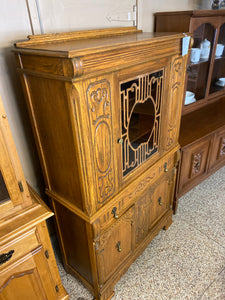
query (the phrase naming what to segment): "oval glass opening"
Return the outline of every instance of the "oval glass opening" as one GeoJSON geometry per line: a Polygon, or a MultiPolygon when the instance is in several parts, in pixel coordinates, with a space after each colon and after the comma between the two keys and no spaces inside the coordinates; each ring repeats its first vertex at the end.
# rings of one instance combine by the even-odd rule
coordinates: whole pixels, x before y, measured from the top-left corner
{"type": "Polygon", "coordinates": [[[146,143],[147,143],[151,135],[154,126],[155,118],[155,107],[150,97],[143,103],[137,103],[134,108],[131,115],[129,125],[128,132],[128,136],[131,146],[135,149],[137,149],[141,144],[146,143]]]}

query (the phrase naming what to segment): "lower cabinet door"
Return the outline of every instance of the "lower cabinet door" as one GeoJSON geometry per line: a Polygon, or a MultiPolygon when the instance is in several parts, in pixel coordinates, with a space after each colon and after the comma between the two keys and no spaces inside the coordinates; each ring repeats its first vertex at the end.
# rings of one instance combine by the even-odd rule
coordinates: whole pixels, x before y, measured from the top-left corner
{"type": "Polygon", "coordinates": [[[211,153],[210,160],[210,164],[209,169],[212,170],[222,166],[224,163],[225,165],[225,130],[224,128],[221,130],[216,132],[214,137],[212,150],[211,153]]]}
{"type": "Polygon", "coordinates": [[[179,172],[179,183],[178,194],[180,195],[186,192],[200,182],[207,174],[208,166],[207,167],[208,161],[209,152],[211,141],[211,136],[203,139],[189,146],[182,150],[182,157],[181,164],[179,172]]]}
{"type": "Polygon", "coordinates": [[[42,247],[40,247],[25,256],[1,269],[0,274],[0,300],[36,300],[57,299],[57,292],[52,281],[51,277],[46,260],[42,247]]]}
{"type": "Polygon", "coordinates": [[[168,172],[168,173],[164,175],[153,185],[151,194],[150,195],[150,210],[149,227],[152,228],[156,223],[156,222],[160,220],[167,211],[172,209],[172,203],[174,190],[175,180],[175,169],[173,169],[168,172]]]}
{"type": "Polygon", "coordinates": [[[132,252],[134,248],[134,207],[132,207],[117,220],[105,233],[101,235],[99,239],[95,242],[96,256],[98,266],[99,274],[99,283],[102,284],[120,267],[132,252]]]}

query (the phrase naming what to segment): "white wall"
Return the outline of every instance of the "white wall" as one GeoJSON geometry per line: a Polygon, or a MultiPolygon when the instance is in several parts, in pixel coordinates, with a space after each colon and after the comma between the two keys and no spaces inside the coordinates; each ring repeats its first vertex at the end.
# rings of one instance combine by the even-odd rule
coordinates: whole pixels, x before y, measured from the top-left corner
{"type": "MultiPolygon", "coordinates": [[[[136,0],[77,0],[27,0],[30,6],[31,23],[30,22],[25,0],[1,0],[0,23],[0,95],[3,101],[9,119],[10,125],[14,139],[26,178],[36,190],[42,190],[43,186],[42,177],[28,118],[24,103],[24,98],[16,69],[14,57],[11,51],[13,43],[17,41],[26,39],[27,35],[32,34],[32,29],[37,35],[41,32],[45,33],[62,31],[121,26],[132,26],[132,22],[124,22],[123,20],[126,16],[128,11],[131,11],[136,0]],[[109,21],[110,17],[117,19],[118,15],[122,21],[109,21]],[[39,16],[35,1],[39,4],[39,16]]],[[[199,0],[139,0],[139,25],[146,31],[153,31],[153,13],[157,11],[178,10],[185,10],[197,8],[199,0]]]]}

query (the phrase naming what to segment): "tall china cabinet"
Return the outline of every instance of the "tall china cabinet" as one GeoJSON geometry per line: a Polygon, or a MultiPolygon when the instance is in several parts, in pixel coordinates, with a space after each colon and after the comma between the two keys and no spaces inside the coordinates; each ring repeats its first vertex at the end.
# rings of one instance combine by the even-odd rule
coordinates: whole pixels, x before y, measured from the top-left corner
{"type": "Polygon", "coordinates": [[[200,48],[206,44],[209,48],[209,53],[208,57],[203,56],[196,62],[192,62],[189,57],[186,75],[185,91],[183,99],[183,104],[181,124],[179,140],[181,147],[181,159],[178,171],[174,209],[176,210],[178,202],[178,198],[188,191],[221,167],[225,165],[225,60],[225,52],[224,48],[225,42],[225,10],[198,10],[196,11],[164,12],[155,14],[155,30],[158,32],[188,32],[192,33],[194,39],[193,48],[200,48]],[[195,101],[189,104],[185,103],[186,91],[195,93],[195,101]]]}
{"type": "Polygon", "coordinates": [[[169,226],[172,221],[172,203],[176,171],[175,167],[179,158],[178,132],[179,132],[181,109],[180,96],[182,98],[187,56],[181,56],[181,44],[184,34],[167,34],[143,33],[131,27],[34,36],[30,36],[28,41],[16,44],[15,52],[35,136],[44,174],[47,194],[51,200],[55,214],[58,234],[66,270],[81,280],[97,299],[109,299],[113,294],[114,285],[160,230],[169,226]]]}
{"type": "Polygon", "coordinates": [[[4,300],[31,299],[39,300],[42,299],[66,299],[69,298],[61,283],[52,247],[46,226],[45,220],[53,215],[39,197],[26,182],[22,170],[10,130],[6,114],[0,98],[0,299],[4,300]]]}

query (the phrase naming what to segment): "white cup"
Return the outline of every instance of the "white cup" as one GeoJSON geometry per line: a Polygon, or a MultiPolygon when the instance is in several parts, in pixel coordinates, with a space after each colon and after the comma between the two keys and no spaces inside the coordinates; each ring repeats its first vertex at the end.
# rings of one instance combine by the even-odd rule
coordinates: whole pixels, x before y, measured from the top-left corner
{"type": "Polygon", "coordinates": [[[197,48],[191,48],[191,52],[190,61],[194,63],[200,62],[199,61],[200,59],[201,49],[197,48]]]}
{"type": "Polygon", "coordinates": [[[222,56],[224,48],[224,45],[222,44],[217,44],[215,56],[219,57],[222,56]]]}

